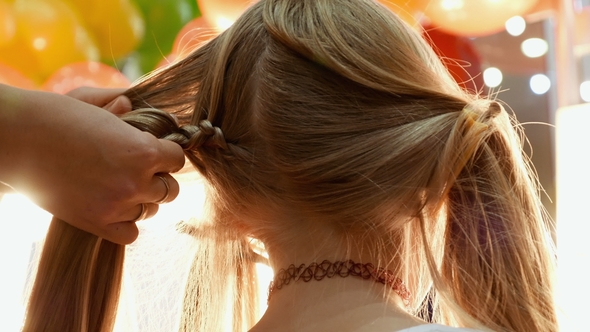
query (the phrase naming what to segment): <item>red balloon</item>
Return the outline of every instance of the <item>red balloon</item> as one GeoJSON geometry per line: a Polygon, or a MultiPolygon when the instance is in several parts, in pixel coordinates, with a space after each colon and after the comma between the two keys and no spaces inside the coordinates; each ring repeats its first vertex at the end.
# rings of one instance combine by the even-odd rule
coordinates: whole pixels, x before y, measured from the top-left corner
{"type": "Polygon", "coordinates": [[[192,20],[183,27],[176,37],[172,52],[182,58],[182,55],[187,55],[198,47],[204,42],[209,40],[217,35],[217,30],[213,29],[203,17],[199,17],[192,20]]]}
{"type": "Polygon", "coordinates": [[[64,94],[76,88],[84,86],[108,88],[128,88],[130,84],[129,80],[120,72],[116,69],[107,65],[97,62],[79,62],[64,66],[51,75],[49,79],[43,84],[42,89],[48,91],[64,94]]]}
{"type": "Polygon", "coordinates": [[[32,80],[29,79],[22,74],[18,71],[6,65],[0,63],[0,83],[26,89],[35,89],[35,85],[32,80]]]}
{"type": "Polygon", "coordinates": [[[435,27],[424,26],[424,33],[427,35],[427,39],[431,44],[457,83],[466,89],[476,92],[480,91],[484,86],[483,78],[481,74],[482,70],[481,63],[481,58],[472,44],[469,38],[458,36],[444,32],[435,27]]]}

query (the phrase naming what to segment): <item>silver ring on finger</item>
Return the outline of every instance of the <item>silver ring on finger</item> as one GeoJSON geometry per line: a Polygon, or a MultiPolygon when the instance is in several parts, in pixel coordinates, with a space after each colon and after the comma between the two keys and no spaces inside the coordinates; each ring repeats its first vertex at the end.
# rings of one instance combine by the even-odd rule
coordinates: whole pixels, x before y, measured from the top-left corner
{"type": "Polygon", "coordinates": [[[155,202],[157,204],[161,204],[166,203],[169,197],[170,191],[170,186],[168,181],[166,177],[159,175],[155,175],[164,183],[166,190],[166,192],[163,198],[155,202]]]}
{"type": "Polygon", "coordinates": [[[138,217],[131,221],[133,222],[142,221],[140,220],[146,219],[148,212],[147,204],[143,203],[140,204],[141,208],[141,211],[138,217]]]}

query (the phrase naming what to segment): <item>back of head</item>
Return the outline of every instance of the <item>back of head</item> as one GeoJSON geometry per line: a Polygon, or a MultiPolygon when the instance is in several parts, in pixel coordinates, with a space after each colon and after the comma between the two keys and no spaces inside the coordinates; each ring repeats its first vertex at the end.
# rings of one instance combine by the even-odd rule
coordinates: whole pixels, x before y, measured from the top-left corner
{"type": "Polygon", "coordinates": [[[384,204],[395,210],[423,193],[440,155],[432,149],[447,138],[458,114],[472,98],[460,90],[423,40],[393,15],[372,1],[327,1],[263,1],[257,4],[227,31],[183,61],[140,84],[129,93],[138,107],[148,106],[174,112],[180,115],[181,123],[199,127],[204,119],[220,129],[228,146],[220,148],[210,136],[198,146],[188,147],[196,165],[223,195],[231,209],[262,198],[281,205],[284,200],[311,214],[354,223],[369,216],[382,218],[384,204]]]}
{"type": "MultiPolygon", "coordinates": [[[[522,154],[516,123],[499,103],[472,96],[460,89],[422,38],[393,14],[371,0],[263,0],[254,5],[228,30],[176,64],[147,78],[127,93],[136,108],[156,108],[178,115],[179,125],[165,113],[153,110],[139,111],[126,117],[127,121],[158,136],[178,141],[185,148],[187,156],[210,185],[215,224],[238,242],[253,234],[265,241],[290,241],[281,220],[266,220],[260,216],[262,209],[278,212],[287,207],[324,227],[331,227],[346,240],[363,233],[379,242],[374,254],[379,263],[396,260],[395,272],[412,280],[415,309],[432,293],[444,304],[436,308],[436,318],[453,324],[509,331],[554,331],[556,327],[552,298],[552,254],[535,181],[522,154]],[[245,224],[250,233],[241,235],[234,226],[245,224]]],[[[228,250],[226,254],[236,256],[235,265],[224,266],[244,278],[243,265],[247,265],[245,255],[228,250]]],[[[194,276],[202,295],[205,277],[194,276]]]]}

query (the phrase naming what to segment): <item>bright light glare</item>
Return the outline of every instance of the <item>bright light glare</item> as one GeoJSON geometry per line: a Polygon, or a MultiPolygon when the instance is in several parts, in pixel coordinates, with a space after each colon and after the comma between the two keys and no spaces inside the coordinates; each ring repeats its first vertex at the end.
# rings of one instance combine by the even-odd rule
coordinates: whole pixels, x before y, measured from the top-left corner
{"type": "MultiPolygon", "coordinates": [[[[0,202],[0,215],[3,229],[7,228],[18,233],[24,241],[33,242],[40,241],[45,237],[51,218],[51,214],[40,208],[33,203],[23,195],[15,194],[5,194],[0,202]]],[[[9,241],[16,244],[17,239],[9,241]]],[[[0,232],[5,234],[10,232],[0,232]]]]}
{"type": "Polygon", "coordinates": [[[551,86],[551,81],[548,76],[547,76],[543,74],[539,74],[532,76],[529,83],[530,83],[530,87],[534,94],[540,95],[544,94],[550,90],[551,86]]]}
{"type": "Polygon", "coordinates": [[[580,285],[586,285],[590,277],[590,269],[587,268],[590,261],[590,242],[588,238],[590,231],[590,217],[587,206],[590,199],[590,178],[587,173],[590,168],[590,156],[584,148],[590,145],[590,132],[587,127],[590,122],[590,104],[583,104],[560,109],[557,113],[556,147],[557,213],[557,237],[559,262],[558,267],[558,301],[565,314],[560,323],[563,331],[581,331],[586,330],[587,324],[587,301],[590,297],[590,288],[580,285]]]}
{"type": "Polygon", "coordinates": [[[272,269],[268,266],[264,264],[258,263],[256,265],[256,269],[259,285],[259,309],[260,317],[266,310],[267,306],[268,288],[270,283],[274,277],[274,273],[272,269]]]}
{"type": "Polygon", "coordinates": [[[502,83],[503,79],[503,75],[502,73],[498,68],[494,67],[491,67],[486,69],[483,73],[483,78],[485,83],[488,87],[493,88],[497,87],[502,83]]]}
{"type": "Polygon", "coordinates": [[[445,10],[449,11],[452,10],[462,9],[464,6],[464,0],[443,0],[441,3],[441,7],[445,10]]]}
{"type": "Polygon", "coordinates": [[[6,194],[0,202],[0,220],[2,227],[0,234],[0,264],[2,272],[0,287],[0,331],[20,331],[25,309],[24,295],[33,244],[43,238],[47,230],[51,216],[21,195],[11,194],[6,194]]]}
{"type": "Polygon", "coordinates": [[[141,221],[138,225],[143,229],[149,228],[152,231],[165,230],[182,220],[188,220],[194,217],[199,217],[202,215],[206,196],[204,184],[200,179],[190,179],[186,176],[178,175],[174,175],[181,187],[181,192],[177,198],[172,202],[161,205],[156,215],[150,219],[141,221]]]}
{"type": "Polygon", "coordinates": [[[525,31],[526,27],[526,22],[523,17],[519,16],[514,16],[506,21],[505,26],[506,29],[509,34],[513,36],[519,36],[525,31]]]}
{"type": "Polygon", "coordinates": [[[548,44],[545,40],[538,38],[529,38],[522,42],[521,46],[521,50],[524,55],[530,58],[535,58],[540,57],[546,54],[549,48],[548,44]]]}
{"type": "Polygon", "coordinates": [[[218,17],[218,19],[216,21],[217,28],[219,32],[223,32],[224,31],[232,25],[233,25],[234,21],[225,17],[218,17]]]}
{"type": "Polygon", "coordinates": [[[582,100],[584,100],[586,102],[590,102],[590,81],[586,81],[580,84],[580,93],[582,100]]]}

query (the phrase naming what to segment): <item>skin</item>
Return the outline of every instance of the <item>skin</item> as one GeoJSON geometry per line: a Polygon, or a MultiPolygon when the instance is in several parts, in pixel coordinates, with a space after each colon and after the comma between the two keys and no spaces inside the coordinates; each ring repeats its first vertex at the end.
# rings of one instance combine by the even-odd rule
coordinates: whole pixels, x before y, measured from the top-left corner
{"type": "MultiPolygon", "coordinates": [[[[263,316],[249,332],[285,331],[300,332],[313,331],[386,332],[397,331],[425,324],[425,322],[410,314],[399,296],[382,284],[354,277],[334,277],[316,281],[305,282],[301,281],[293,282],[274,292],[263,316]]],[[[291,239],[287,246],[283,239],[256,237],[263,238],[271,266],[275,272],[292,264],[319,262],[325,259],[335,261],[347,256],[357,262],[376,262],[369,247],[362,250],[355,247],[350,252],[335,233],[339,232],[329,224],[306,218],[293,207],[285,206],[274,211],[262,209],[256,211],[257,217],[266,221],[281,220],[284,231],[291,239]]],[[[256,224],[249,219],[245,225],[256,224]]],[[[256,234],[253,228],[249,233],[256,234]]],[[[405,281],[411,290],[411,285],[405,281]]]]}
{"type": "Polygon", "coordinates": [[[129,244],[139,236],[135,221],[141,213],[141,204],[146,202],[147,217],[155,215],[158,208],[157,202],[166,196],[166,188],[163,182],[157,175],[164,176],[169,183],[170,191],[167,202],[177,197],[179,190],[178,183],[168,174],[180,170],[185,162],[182,148],[175,143],[157,139],[150,134],[142,132],[123,122],[114,113],[123,113],[131,109],[130,101],[120,95],[123,90],[77,89],[65,96],[45,92],[24,90],[0,84],[0,182],[17,192],[27,195],[31,200],[57,217],[79,228],[119,244],[129,244]]]}

